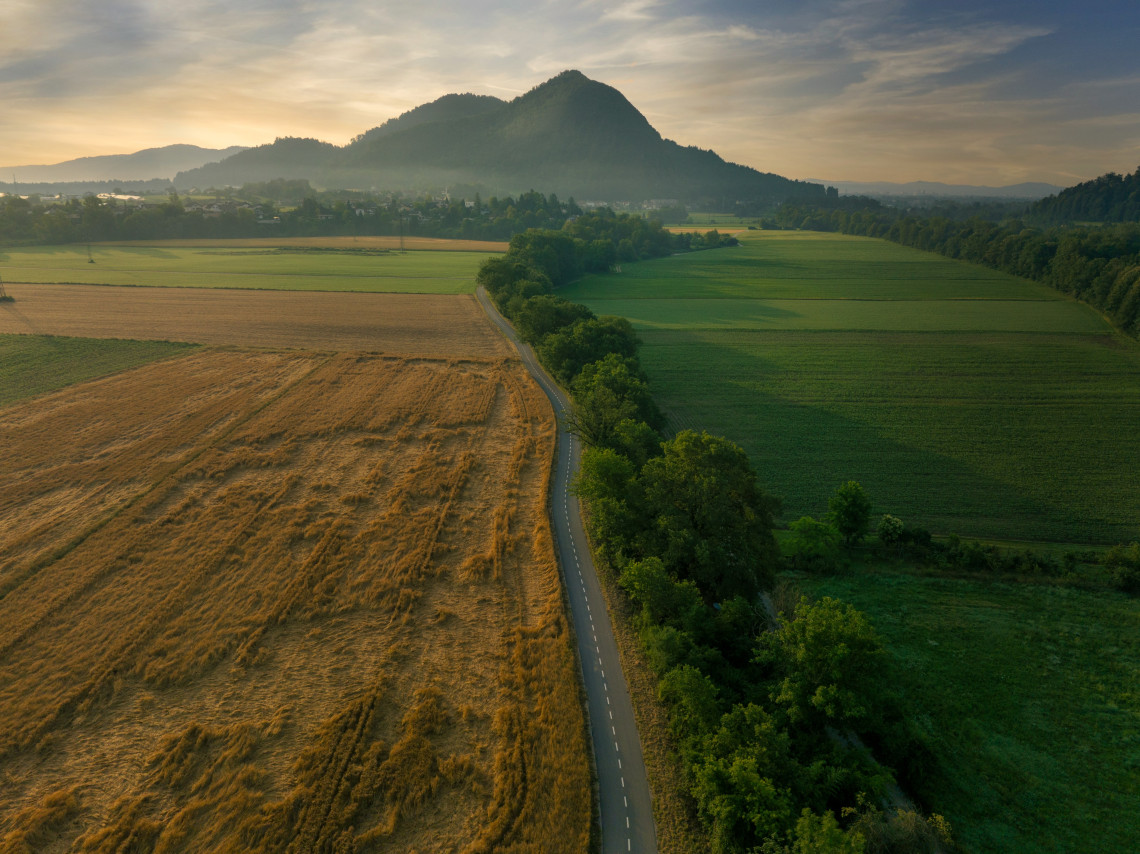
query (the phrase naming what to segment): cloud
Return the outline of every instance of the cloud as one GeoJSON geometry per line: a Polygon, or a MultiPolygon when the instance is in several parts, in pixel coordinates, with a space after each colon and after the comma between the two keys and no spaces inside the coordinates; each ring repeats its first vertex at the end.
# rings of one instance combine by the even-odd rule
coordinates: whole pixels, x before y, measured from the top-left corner
{"type": "MultiPolygon", "coordinates": [[[[1139,135],[1137,95],[1073,68],[1065,86],[1045,86],[1024,57],[1027,47],[1045,38],[1064,39],[1065,31],[1003,10],[1008,4],[932,3],[903,0],[771,0],[762,4],[733,0],[625,0],[466,2],[426,0],[414,6],[371,0],[143,0],[6,0],[0,12],[0,146],[8,162],[42,162],[186,141],[202,145],[257,144],[281,135],[313,136],[339,143],[401,112],[450,92],[466,91],[510,97],[569,67],[620,88],[666,137],[716,150],[730,159],[796,177],[813,174],[853,180],[970,177],[1066,174],[1083,145],[1082,164],[1124,156],[1139,135]]],[[[1126,168],[1115,161],[1094,169],[1126,168]]]]}

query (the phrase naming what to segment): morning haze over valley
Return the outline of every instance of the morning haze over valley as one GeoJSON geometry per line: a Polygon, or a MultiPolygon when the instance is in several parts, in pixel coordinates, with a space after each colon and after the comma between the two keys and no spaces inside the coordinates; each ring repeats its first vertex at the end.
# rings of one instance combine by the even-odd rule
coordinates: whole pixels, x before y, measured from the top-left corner
{"type": "Polygon", "coordinates": [[[0,480],[0,852],[635,852],[741,854],[1120,852],[1140,849],[1140,61],[1140,12],[1132,2],[863,0],[420,4],[123,0],[87,6],[49,0],[0,8],[0,480]]]}

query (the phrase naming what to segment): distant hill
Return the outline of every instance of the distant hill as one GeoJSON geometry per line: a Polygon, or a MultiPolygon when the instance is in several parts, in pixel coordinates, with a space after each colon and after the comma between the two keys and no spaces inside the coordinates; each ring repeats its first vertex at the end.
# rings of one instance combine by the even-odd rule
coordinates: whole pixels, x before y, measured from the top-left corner
{"type": "Polygon", "coordinates": [[[967,198],[998,198],[1014,200],[1036,200],[1061,191],[1061,187],[1047,183],[1029,182],[1003,186],[964,185],[922,181],[904,183],[874,182],[823,181],[808,179],[813,181],[835,187],[844,195],[861,195],[873,197],[904,197],[927,196],[934,198],[956,199],[967,198]]]}
{"type": "Polygon", "coordinates": [[[366,132],[342,149],[308,140],[303,150],[297,140],[284,140],[244,152],[221,162],[179,174],[174,181],[181,188],[217,186],[278,178],[304,178],[327,188],[438,189],[459,184],[484,186],[501,193],[520,193],[532,188],[581,200],[630,201],[677,199],[684,202],[709,201],[730,206],[738,199],[775,204],[790,198],[823,199],[823,186],[796,181],[724,161],[713,152],[684,146],[663,138],[618,90],[569,70],[510,102],[473,95],[449,95],[366,132]]]}
{"type": "Polygon", "coordinates": [[[1041,200],[1031,207],[1029,214],[1031,219],[1052,223],[1075,222],[1140,222],[1140,167],[1131,176],[1110,173],[1066,189],[1053,196],[1041,200]]]}
{"type": "Polygon", "coordinates": [[[269,181],[278,178],[312,178],[323,171],[340,150],[337,146],[309,138],[283,137],[272,143],[246,149],[227,158],[176,175],[174,182],[178,188],[239,186],[245,183],[269,181]]]}
{"type": "Polygon", "coordinates": [[[85,157],[51,165],[0,166],[0,178],[6,180],[14,176],[19,184],[67,182],[108,181],[145,181],[153,179],[172,179],[177,173],[199,167],[212,161],[224,159],[245,150],[242,146],[234,146],[224,149],[210,149],[181,144],[147,149],[130,154],[85,157]]]}

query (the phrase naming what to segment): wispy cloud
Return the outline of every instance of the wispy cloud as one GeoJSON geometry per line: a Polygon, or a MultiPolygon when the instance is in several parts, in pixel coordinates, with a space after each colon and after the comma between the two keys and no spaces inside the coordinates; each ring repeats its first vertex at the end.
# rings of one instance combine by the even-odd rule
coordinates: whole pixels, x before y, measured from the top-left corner
{"type": "Polygon", "coordinates": [[[280,135],[308,135],[339,143],[392,116],[451,91],[471,91],[510,97],[571,66],[621,89],[665,135],[771,172],[852,179],[1020,180],[1119,169],[1140,136],[1140,103],[1119,80],[1072,68],[1063,87],[1038,83],[1028,54],[1035,42],[1066,39],[1066,28],[1006,10],[1004,2],[937,4],[907,0],[775,0],[761,4],[731,0],[627,0],[623,2],[546,0],[458,3],[453,0],[424,0],[414,6],[369,0],[123,0],[5,0],[0,14],[0,160],[42,162],[178,142],[207,145],[256,144],[280,135]]]}

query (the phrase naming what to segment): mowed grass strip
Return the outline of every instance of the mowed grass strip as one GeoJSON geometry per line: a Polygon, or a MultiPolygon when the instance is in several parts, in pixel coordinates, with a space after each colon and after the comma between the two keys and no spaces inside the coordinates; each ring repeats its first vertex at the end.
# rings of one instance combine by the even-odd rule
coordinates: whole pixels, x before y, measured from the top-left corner
{"type": "Polygon", "coordinates": [[[155,360],[187,352],[193,345],[160,341],[90,339],[32,335],[0,335],[0,406],[60,389],[73,384],[142,365],[155,360]]]}
{"type": "Polygon", "coordinates": [[[720,299],[609,299],[592,302],[599,312],[626,317],[639,329],[875,330],[890,331],[931,331],[1076,332],[1092,334],[1110,334],[1111,327],[1098,312],[1086,305],[1056,300],[846,300],[832,299],[776,300],[726,298],[720,299]]]}
{"type": "Polygon", "coordinates": [[[401,252],[251,248],[218,244],[193,248],[160,246],[92,246],[89,262],[87,245],[17,248],[0,253],[0,271],[7,282],[91,284],[135,286],[457,294],[474,292],[476,271],[491,252],[429,251],[401,252]]]}
{"type": "Polygon", "coordinates": [[[1118,594],[1059,587],[913,576],[887,567],[842,577],[799,580],[813,594],[839,597],[869,614],[898,662],[895,682],[913,706],[936,751],[938,770],[925,790],[932,810],[945,814],[953,825],[955,839],[968,852],[1134,852],[1140,848],[1140,617],[1135,600],[1118,594]]]}
{"type": "Polygon", "coordinates": [[[594,300],[621,299],[833,299],[938,300],[957,299],[1064,300],[1055,290],[999,272],[879,240],[844,235],[803,232],[748,232],[736,235],[742,240],[738,247],[702,251],[621,266],[621,272],[584,278],[566,289],[566,298],[592,304],[594,300]]]}

